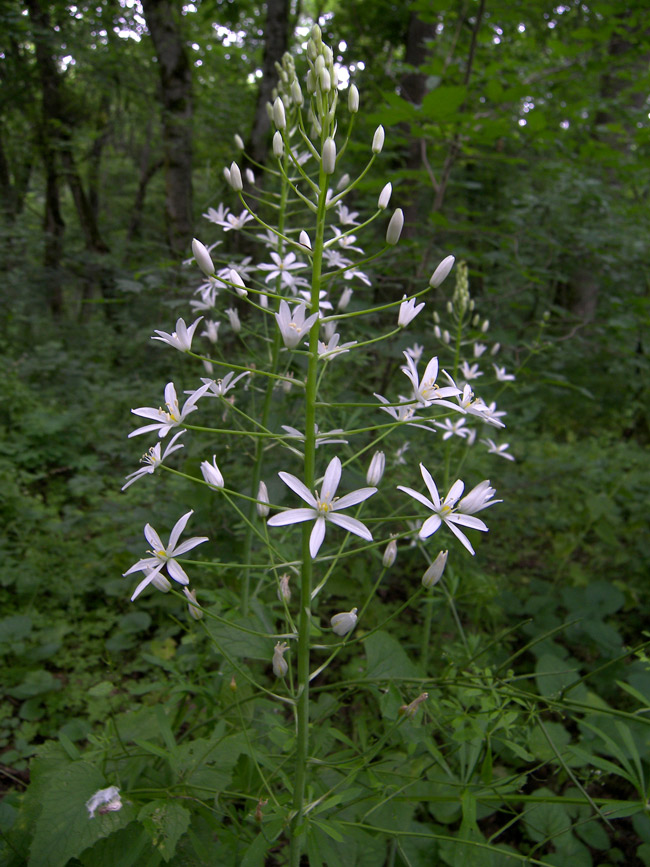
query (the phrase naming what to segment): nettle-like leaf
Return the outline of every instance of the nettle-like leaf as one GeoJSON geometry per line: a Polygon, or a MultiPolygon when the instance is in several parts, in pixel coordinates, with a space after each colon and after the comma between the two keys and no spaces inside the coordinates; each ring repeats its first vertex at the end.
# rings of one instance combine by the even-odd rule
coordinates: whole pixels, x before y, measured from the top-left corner
{"type": "Polygon", "coordinates": [[[147,804],[140,810],[138,817],[151,838],[152,843],[155,848],[166,861],[170,860],[174,853],[178,842],[190,825],[191,815],[189,811],[178,803],[160,800],[156,800],[147,804]]]}

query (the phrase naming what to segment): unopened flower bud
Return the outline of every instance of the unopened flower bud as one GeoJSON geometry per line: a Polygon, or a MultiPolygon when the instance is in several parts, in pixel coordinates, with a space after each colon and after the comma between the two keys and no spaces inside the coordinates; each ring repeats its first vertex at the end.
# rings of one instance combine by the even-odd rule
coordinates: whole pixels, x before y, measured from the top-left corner
{"type": "Polygon", "coordinates": [[[314,93],[316,89],[316,78],[312,69],[309,69],[307,73],[306,79],[306,83],[307,89],[310,94],[314,93]]]}
{"type": "Polygon", "coordinates": [[[376,130],[374,134],[372,145],[372,152],[376,154],[381,153],[384,144],[385,134],[383,126],[379,125],[376,130]]]}
{"type": "Polygon", "coordinates": [[[473,317],[471,321],[472,326],[476,328],[479,324],[480,320],[479,314],[477,312],[473,317]]]}
{"type": "Polygon", "coordinates": [[[241,324],[237,309],[230,308],[225,311],[227,316],[228,316],[231,328],[238,334],[241,330],[241,324]]]}
{"type": "Polygon", "coordinates": [[[489,329],[489,324],[490,324],[488,319],[486,319],[481,326],[481,329],[482,333],[486,333],[489,329]]]}
{"type": "Polygon", "coordinates": [[[159,572],[154,577],[151,582],[155,588],[161,592],[166,593],[171,590],[171,584],[166,577],[159,572]]]}
{"type": "Polygon", "coordinates": [[[211,276],[216,272],[209,252],[204,244],[197,239],[193,239],[192,244],[192,251],[197,264],[202,272],[207,276],[211,276]]]}
{"type": "Polygon", "coordinates": [[[278,130],[283,130],[286,126],[286,121],[285,108],[282,99],[278,96],[273,104],[273,120],[278,130]]]}
{"type": "Polygon", "coordinates": [[[442,334],[442,338],[443,340],[446,344],[450,344],[451,340],[451,338],[448,330],[446,329],[445,329],[442,334]]]}
{"type": "Polygon", "coordinates": [[[439,315],[436,310],[433,313],[433,321],[437,324],[439,324],[441,320],[439,315]]]}
{"type": "Polygon", "coordinates": [[[200,466],[202,474],[205,480],[211,487],[218,488],[223,488],[225,484],[224,479],[216,463],[216,455],[213,455],[213,463],[211,464],[207,461],[203,461],[200,466]]]}
{"type": "Polygon", "coordinates": [[[550,311],[547,310],[543,312],[542,318],[544,322],[548,322],[550,319],[551,315],[550,311]]]}
{"type": "Polygon", "coordinates": [[[306,231],[302,230],[299,236],[299,242],[302,246],[306,247],[311,250],[311,242],[309,236],[306,231]]]}
{"type": "Polygon", "coordinates": [[[328,93],[331,88],[331,78],[329,72],[326,68],[322,68],[319,74],[319,82],[322,93],[328,93]]]}
{"type": "Polygon", "coordinates": [[[293,384],[291,380],[294,375],[292,371],[287,372],[287,378],[283,379],[281,385],[282,389],[285,394],[289,394],[292,389],[293,384]]]}
{"type": "Polygon", "coordinates": [[[453,306],[451,301],[447,301],[446,307],[447,313],[451,315],[453,312],[453,306]]]}
{"type": "Polygon", "coordinates": [[[295,105],[302,106],[304,102],[304,99],[300,85],[296,77],[292,82],[290,90],[292,99],[295,105]]]}
{"type": "Polygon", "coordinates": [[[260,481],[257,497],[258,502],[256,506],[257,512],[260,517],[264,517],[268,516],[270,510],[269,507],[269,498],[267,486],[264,481],[260,481]]]}
{"type": "Polygon", "coordinates": [[[274,133],[272,143],[272,147],[274,156],[279,159],[282,158],[284,151],[284,144],[283,140],[282,135],[279,130],[274,133]]]}
{"type": "Polygon", "coordinates": [[[255,183],[255,177],[253,172],[251,168],[246,168],[245,172],[246,178],[249,184],[254,185],[255,183]]]}
{"type": "Polygon", "coordinates": [[[404,222],[404,216],[402,210],[398,207],[394,212],[389,223],[386,234],[386,243],[390,245],[395,245],[398,243],[402,230],[404,222]]]}
{"type": "Polygon", "coordinates": [[[333,54],[332,50],[328,44],[323,43],[321,51],[326,65],[329,66],[333,63],[333,54]]]}
{"type": "Polygon", "coordinates": [[[336,164],[336,146],[333,137],[328,137],[323,144],[322,159],[322,163],[325,174],[331,174],[334,172],[336,164]]]}
{"type": "Polygon", "coordinates": [[[340,636],[344,636],[351,632],[355,626],[357,621],[357,608],[355,607],[350,611],[337,614],[331,618],[331,625],[334,632],[340,636]]]}
{"type": "Polygon", "coordinates": [[[230,282],[234,284],[235,290],[240,297],[245,297],[249,294],[246,289],[242,278],[239,274],[235,269],[230,269],[230,282]]]}
{"type": "Polygon", "coordinates": [[[431,286],[435,288],[439,287],[449,274],[455,262],[455,257],[451,255],[443,259],[432,274],[429,282],[431,286]]]}
{"type": "Polygon", "coordinates": [[[392,193],[392,185],[389,181],[383,188],[379,196],[378,201],[378,208],[382,210],[386,208],[389,204],[392,193]]]}
{"type": "Polygon", "coordinates": [[[337,184],[337,190],[341,190],[345,188],[349,185],[351,179],[349,174],[347,173],[342,175],[337,184]]]}
{"type": "Polygon", "coordinates": [[[437,339],[441,339],[442,333],[439,325],[435,323],[434,327],[433,332],[434,330],[434,335],[437,339]]]}
{"type": "Polygon", "coordinates": [[[493,345],[493,346],[490,353],[493,357],[494,356],[499,353],[500,347],[500,343],[498,342],[493,345]]]}
{"type": "Polygon", "coordinates": [[[278,601],[284,601],[289,602],[291,598],[291,591],[289,585],[290,575],[286,573],[280,577],[279,582],[279,586],[277,591],[278,601]]]}
{"type": "Polygon", "coordinates": [[[228,167],[224,167],[223,172],[224,177],[229,185],[231,184],[231,175],[230,170],[228,167]]]}
{"type": "Polygon", "coordinates": [[[321,324],[323,331],[324,336],[327,341],[331,340],[336,332],[337,326],[337,320],[329,320],[321,324]]]}
{"type": "Polygon", "coordinates": [[[471,312],[473,312],[475,308],[475,300],[472,298],[471,298],[468,305],[468,310],[471,312]]]}
{"type": "Polygon", "coordinates": [[[352,84],[349,89],[348,96],[348,108],[351,113],[357,113],[359,109],[359,92],[356,85],[352,84]]]}
{"type": "Polygon", "coordinates": [[[337,304],[337,309],[342,311],[346,310],[353,295],[353,291],[350,287],[346,287],[343,291],[339,300],[337,304]]]}
{"type": "Polygon", "coordinates": [[[367,484],[374,487],[378,485],[383,476],[385,468],[385,454],[378,450],[373,456],[370,463],[366,478],[367,480],[367,484]]]}
{"type": "Polygon", "coordinates": [[[268,117],[271,122],[273,122],[273,107],[272,103],[267,101],[265,105],[266,112],[268,117]]]}
{"type": "Polygon", "coordinates": [[[396,559],[397,551],[397,544],[395,540],[391,539],[388,543],[384,552],[382,560],[383,566],[386,568],[390,568],[394,563],[396,559]]]}
{"type": "Polygon", "coordinates": [[[195,620],[199,621],[204,617],[204,613],[198,605],[197,603],[196,590],[190,590],[186,587],[183,587],[183,591],[188,601],[188,608],[190,616],[195,620]]]}
{"type": "Polygon", "coordinates": [[[237,684],[234,674],[231,678],[230,685],[229,683],[229,688],[233,693],[237,691],[238,687],[237,688],[237,684]]]}
{"type": "Polygon", "coordinates": [[[237,164],[233,161],[230,167],[230,184],[234,191],[238,192],[243,190],[243,184],[240,170],[237,164]]]}
{"type": "Polygon", "coordinates": [[[430,589],[439,581],[444,571],[448,555],[448,550],[440,551],[440,552],[435,559],[425,572],[422,578],[422,584],[425,588],[430,589]]]}
{"type": "Polygon", "coordinates": [[[234,139],[236,147],[240,150],[244,150],[245,146],[243,140],[239,134],[235,134],[234,139]]]}
{"type": "Polygon", "coordinates": [[[273,671],[276,677],[281,678],[285,676],[288,670],[288,663],[284,658],[284,654],[288,649],[288,644],[285,642],[277,642],[275,646],[272,662],[273,671]]]}
{"type": "Polygon", "coordinates": [[[320,48],[322,45],[322,32],[320,26],[317,24],[313,24],[311,32],[311,38],[314,42],[316,47],[320,48]]]}

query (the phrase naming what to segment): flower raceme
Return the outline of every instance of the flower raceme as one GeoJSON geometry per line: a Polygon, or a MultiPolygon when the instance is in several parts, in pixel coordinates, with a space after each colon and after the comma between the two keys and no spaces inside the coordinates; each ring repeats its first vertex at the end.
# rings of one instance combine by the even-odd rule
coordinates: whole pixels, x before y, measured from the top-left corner
{"type": "Polygon", "coordinates": [[[430,495],[430,499],[413,489],[403,486],[397,488],[406,493],[431,510],[433,514],[424,521],[419,531],[419,538],[425,539],[434,534],[444,522],[466,549],[474,556],[475,552],[469,540],[461,530],[460,526],[485,532],[489,529],[481,519],[474,517],[473,513],[489,506],[499,501],[490,499],[495,492],[490,486],[488,481],[481,482],[459,503],[464,490],[464,483],[460,480],[455,481],[445,498],[441,501],[436,484],[431,475],[424,465],[420,464],[421,473],[430,495]]]}
{"type": "Polygon", "coordinates": [[[321,493],[314,496],[304,483],[292,474],[280,471],[279,476],[285,484],[308,504],[309,508],[304,507],[286,510],[275,515],[268,519],[268,526],[282,526],[315,520],[310,539],[310,553],[312,558],[316,557],[325,537],[326,523],[332,523],[368,541],[372,541],[372,534],[362,522],[349,516],[338,514],[339,511],[361,503],[378,491],[376,487],[365,487],[347,494],[340,498],[335,497],[341,475],[341,460],[335,456],[330,462],[324,475],[321,493]]]}
{"type": "Polygon", "coordinates": [[[202,543],[208,541],[208,537],[193,537],[179,544],[179,539],[189,519],[193,513],[192,509],[178,520],[171,531],[168,544],[164,546],[156,530],[149,524],[145,524],[144,533],[147,542],[151,545],[150,557],[141,559],[125,572],[124,576],[140,571],[145,572],[145,577],[136,588],[131,598],[133,602],[147,586],[152,583],[161,570],[165,566],[170,577],[182,585],[189,585],[189,578],[175,558],[186,553],[202,543]]]}

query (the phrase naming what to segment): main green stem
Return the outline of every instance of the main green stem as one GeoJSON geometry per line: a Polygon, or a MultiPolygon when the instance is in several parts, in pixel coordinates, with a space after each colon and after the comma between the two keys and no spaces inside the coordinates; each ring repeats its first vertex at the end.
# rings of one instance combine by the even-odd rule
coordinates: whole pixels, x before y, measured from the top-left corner
{"type": "MultiPolygon", "coordinates": [[[[313,523],[303,523],[302,534],[301,602],[299,625],[297,670],[297,735],[296,768],[293,802],[294,815],[291,824],[290,867],[298,867],[306,831],[303,813],[309,746],[309,694],[311,595],[313,580],[313,566],[309,544],[313,523]]],[[[307,488],[313,491],[315,484],[315,462],[316,440],[315,430],[318,371],[318,338],[319,322],[316,321],[310,332],[310,352],[305,393],[305,448],[304,477],[307,488]]],[[[311,289],[311,310],[316,312],[319,308],[326,207],[327,177],[321,167],[316,232],[313,248],[312,284],[311,289]]]]}

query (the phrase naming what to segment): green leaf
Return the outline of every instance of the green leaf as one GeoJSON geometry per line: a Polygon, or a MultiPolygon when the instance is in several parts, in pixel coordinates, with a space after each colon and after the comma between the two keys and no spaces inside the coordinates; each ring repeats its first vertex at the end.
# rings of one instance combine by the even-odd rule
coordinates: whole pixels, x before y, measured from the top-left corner
{"type": "Polygon", "coordinates": [[[189,828],[191,817],[189,810],[177,803],[160,800],[156,800],[145,805],[138,814],[139,819],[150,836],[154,847],[167,862],[174,854],[178,841],[189,828]]]}
{"type": "Polygon", "coordinates": [[[84,762],[74,762],[47,777],[41,790],[42,809],[36,824],[30,851],[31,863],[40,867],[64,867],[70,858],[76,857],[99,840],[128,825],[134,818],[134,809],[125,803],[120,811],[103,814],[96,813],[91,820],[85,805],[88,799],[98,790],[106,787],[107,783],[100,771],[93,766],[84,762]]]}
{"type": "Polygon", "coordinates": [[[252,614],[246,617],[234,617],[230,623],[225,623],[210,619],[207,623],[208,631],[215,641],[219,650],[231,658],[240,659],[248,658],[264,660],[270,664],[273,654],[273,638],[253,633],[267,632],[262,622],[252,614]]]}
{"type": "Polygon", "coordinates": [[[93,846],[82,853],[78,858],[85,867],[142,867],[152,864],[152,860],[147,860],[145,856],[145,850],[149,849],[149,855],[155,857],[153,863],[160,863],[160,856],[152,852],[150,838],[145,829],[138,822],[131,822],[128,826],[100,840],[93,846]]]}
{"type": "Polygon", "coordinates": [[[239,863],[239,867],[264,867],[266,858],[266,854],[271,844],[266,840],[264,835],[260,833],[246,850],[243,855],[239,863]]]}
{"type": "Polygon", "coordinates": [[[18,699],[26,699],[52,691],[57,691],[61,689],[61,682],[57,679],[48,671],[41,669],[28,672],[20,685],[11,689],[6,690],[7,694],[18,699]]]}
{"type": "Polygon", "coordinates": [[[558,846],[558,837],[569,832],[572,822],[565,806],[560,803],[555,802],[555,796],[548,788],[542,788],[534,791],[535,797],[549,797],[549,803],[536,803],[526,808],[524,816],[524,823],[530,837],[536,842],[541,842],[553,839],[554,845],[558,846]]]}
{"type": "Polygon", "coordinates": [[[443,121],[448,119],[457,112],[465,100],[467,93],[467,87],[464,85],[452,85],[448,86],[440,86],[430,92],[423,98],[422,105],[422,112],[435,121],[443,121]]]}
{"type": "Polygon", "coordinates": [[[363,641],[367,659],[366,678],[376,680],[385,680],[405,678],[417,678],[423,676],[418,666],[411,661],[398,641],[387,633],[379,631],[372,634],[363,641]]]}
{"type": "Polygon", "coordinates": [[[578,664],[567,660],[562,660],[552,654],[544,654],[538,660],[536,666],[536,684],[541,695],[545,697],[556,697],[569,685],[579,679],[578,664]]]}

